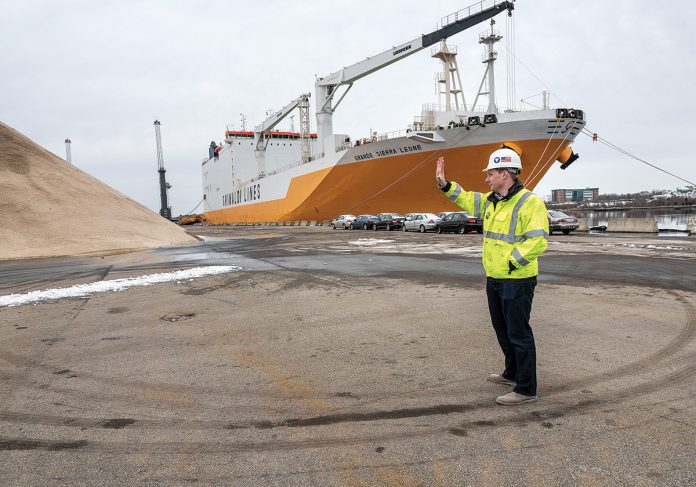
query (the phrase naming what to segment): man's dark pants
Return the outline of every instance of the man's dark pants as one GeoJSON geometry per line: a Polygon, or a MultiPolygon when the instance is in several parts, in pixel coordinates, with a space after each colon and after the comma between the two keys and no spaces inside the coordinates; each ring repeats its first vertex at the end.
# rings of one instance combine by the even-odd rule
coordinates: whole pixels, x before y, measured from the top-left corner
{"type": "Polygon", "coordinates": [[[497,281],[489,279],[486,287],[489,309],[494,329],[500,346],[505,356],[505,369],[502,376],[517,383],[513,391],[524,395],[535,396],[537,387],[536,376],[536,353],[534,337],[529,322],[536,280],[534,279],[517,282],[513,280],[497,281]]]}

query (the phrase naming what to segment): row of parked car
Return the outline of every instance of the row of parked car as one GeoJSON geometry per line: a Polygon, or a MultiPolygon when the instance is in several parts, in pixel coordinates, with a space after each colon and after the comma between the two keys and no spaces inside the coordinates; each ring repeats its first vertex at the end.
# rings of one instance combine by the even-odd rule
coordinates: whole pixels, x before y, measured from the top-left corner
{"type": "Polygon", "coordinates": [[[377,215],[366,214],[360,215],[341,215],[334,219],[331,224],[333,229],[354,230],[358,229],[367,230],[378,230],[383,229],[389,231],[394,230],[426,232],[431,231],[438,233],[454,232],[463,234],[473,231],[483,233],[483,220],[463,212],[445,212],[437,214],[429,213],[411,213],[404,215],[396,213],[381,213],[377,215]]]}
{"type": "MultiPolygon", "coordinates": [[[[465,212],[444,212],[436,214],[430,213],[411,213],[404,215],[396,213],[381,213],[377,215],[365,214],[356,216],[347,214],[338,216],[331,223],[333,229],[354,230],[358,229],[375,231],[382,229],[389,231],[394,230],[426,232],[431,231],[438,233],[454,232],[464,234],[473,231],[481,234],[483,230],[483,222],[481,218],[472,216],[465,212]]],[[[560,231],[566,235],[578,228],[579,224],[577,218],[555,210],[548,210],[549,232],[560,231]]]]}

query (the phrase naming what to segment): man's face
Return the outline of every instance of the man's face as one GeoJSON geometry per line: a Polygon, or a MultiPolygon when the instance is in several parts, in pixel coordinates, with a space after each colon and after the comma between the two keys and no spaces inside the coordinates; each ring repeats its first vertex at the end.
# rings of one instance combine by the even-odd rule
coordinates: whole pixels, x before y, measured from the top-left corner
{"type": "Polygon", "coordinates": [[[505,184],[507,180],[506,175],[508,174],[507,171],[501,171],[494,169],[487,171],[487,176],[485,180],[493,192],[500,194],[504,194],[505,184]]]}

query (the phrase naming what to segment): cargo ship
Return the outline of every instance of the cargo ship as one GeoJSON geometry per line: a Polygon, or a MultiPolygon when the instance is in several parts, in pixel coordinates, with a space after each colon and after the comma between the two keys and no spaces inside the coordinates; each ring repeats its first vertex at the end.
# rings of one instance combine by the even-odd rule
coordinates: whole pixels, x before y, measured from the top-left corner
{"type": "Polygon", "coordinates": [[[501,110],[495,102],[495,45],[502,37],[494,28],[494,15],[506,12],[511,16],[515,6],[512,1],[489,0],[478,3],[442,18],[437,30],[315,80],[316,132],[310,132],[309,93],[304,93],[250,131],[228,129],[219,154],[202,162],[203,197],[206,217],[211,224],[273,222],[323,222],[342,214],[393,212],[435,212],[451,209],[452,204],[434,187],[435,160],[444,155],[448,178],[461,182],[470,190],[489,191],[481,172],[490,153],[506,143],[521,151],[524,168],[521,179],[531,190],[556,161],[564,168],[578,158],[570,146],[585,125],[584,111],[573,108],[548,108],[545,95],[543,108],[529,111],[501,110]],[[438,78],[445,104],[423,105],[421,113],[403,130],[386,134],[372,133],[368,138],[354,139],[348,134],[334,134],[332,116],[355,81],[426,48],[443,66],[438,78]],[[445,41],[453,35],[489,19],[492,26],[478,36],[484,48],[483,62],[485,70],[479,91],[473,103],[468,105],[464,98],[456,60],[456,50],[445,41]],[[274,130],[278,123],[295,111],[299,111],[300,132],[274,130]],[[487,99],[487,106],[478,107],[478,99],[487,99]]]}

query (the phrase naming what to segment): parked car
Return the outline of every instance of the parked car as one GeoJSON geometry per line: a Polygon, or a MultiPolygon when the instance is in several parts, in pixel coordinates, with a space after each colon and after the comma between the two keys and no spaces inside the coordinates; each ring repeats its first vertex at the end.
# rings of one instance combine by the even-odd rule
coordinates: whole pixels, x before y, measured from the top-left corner
{"type": "Polygon", "coordinates": [[[341,229],[345,230],[349,229],[351,223],[356,217],[353,215],[340,215],[334,219],[331,223],[333,229],[341,228],[341,229]]]}
{"type": "Polygon", "coordinates": [[[355,218],[351,223],[349,227],[351,230],[356,229],[360,229],[367,230],[372,228],[377,220],[377,216],[373,215],[365,214],[364,215],[360,215],[355,218]]]}
{"type": "Polygon", "coordinates": [[[383,228],[389,231],[389,230],[400,229],[402,226],[403,222],[406,218],[402,215],[397,213],[381,213],[377,215],[377,220],[371,229],[376,230],[383,228]]]}
{"type": "Polygon", "coordinates": [[[566,235],[572,231],[577,229],[579,225],[577,218],[568,215],[562,212],[553,210],[548,210],[549,228],[549,234],[551,234],[555,231],[560,231],[566,235]]]}
{"type": "Polygon", "coordinates": [[[413,213],[408,215],[402,226],[402,231],[411,231],[409,230],[417,231],[424,233],[431,230],[434,230],[436,226],[441,220],[437,215],[430,213],[413,213]]]}
{"type": "Polygon", "coordinates": [[[438,218],[443,219],[448,215],[453,213],[455,212],[447,211],[445,212],[441,212],[436,214],[436,215],[438,218]]]}
{"type": "Polygon", "coordinates": [[[483,230],[483,220],[480,218],[474,217],[464,212],[454,212],[445,216],[435,227],[435,232],[440,233],[455,232],[463,234],[474,230],[481,234],[483,230]]]}

